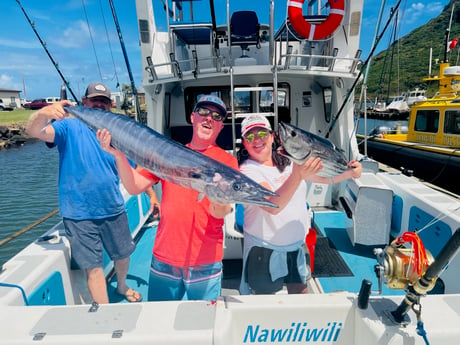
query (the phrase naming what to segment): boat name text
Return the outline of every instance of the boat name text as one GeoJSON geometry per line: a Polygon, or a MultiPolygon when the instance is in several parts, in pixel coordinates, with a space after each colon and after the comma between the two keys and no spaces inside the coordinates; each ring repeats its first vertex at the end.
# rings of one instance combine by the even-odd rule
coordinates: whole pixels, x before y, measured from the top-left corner
{"type": "Polygon", "coordinates": [[[455,136],[446,135],[444,138],[443,143],[444,145],[449,146],[456,147],[460,146],[460,136],[457,135],[455,136]]]}
{"type": "Polygon", "coordinates": [[[299,342],[336,342],[338,338],[343,325],[342,322],[328,322],[326,327],[311,328],[307,327],[308,322],[293,322],[289,328],[263,328],[259,325],[248,325],[243,340],[244,343],[264,343],[299,342]]]}
{"type": "Polygon", "coordinates": [[[416,137],[416,141],[425,143],[429,143],[433,144],[436,142],[436,138],[435,135],[423,134],[417,134],[416,137]]]}

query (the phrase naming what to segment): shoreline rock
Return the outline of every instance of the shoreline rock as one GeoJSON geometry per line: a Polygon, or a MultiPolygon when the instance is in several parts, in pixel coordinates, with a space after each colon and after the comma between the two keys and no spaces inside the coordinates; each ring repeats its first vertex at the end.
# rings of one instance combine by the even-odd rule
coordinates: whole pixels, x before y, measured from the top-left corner
{"type": "Polygon", "coordinates": [[[31,137],[27,135],[25,131],[25,127],[21,125],[14,125],[10,126],[0,126],[0,151],[11,148],[15,148],[23,146],[27,142],[36,141],[36,139],[31,137]]]}

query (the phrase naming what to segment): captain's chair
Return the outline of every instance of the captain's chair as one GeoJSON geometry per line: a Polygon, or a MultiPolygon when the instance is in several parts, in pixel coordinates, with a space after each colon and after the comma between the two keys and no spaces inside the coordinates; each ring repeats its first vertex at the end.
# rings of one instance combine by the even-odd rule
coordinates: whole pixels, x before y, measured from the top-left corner
{"type": "Polygon", "coordinates": [[[232,14],[230,22],[230,26],[231,36],[230,34],[231,45],[240,45],[242,50],[242,55],[245,56],[245,51],[249,51],[248,46],[251,45],[256,45],[257,48],[260,48],[260,42],[259,29],[260,27],[256,13],[253,11],[237,11],[232,14]]]}

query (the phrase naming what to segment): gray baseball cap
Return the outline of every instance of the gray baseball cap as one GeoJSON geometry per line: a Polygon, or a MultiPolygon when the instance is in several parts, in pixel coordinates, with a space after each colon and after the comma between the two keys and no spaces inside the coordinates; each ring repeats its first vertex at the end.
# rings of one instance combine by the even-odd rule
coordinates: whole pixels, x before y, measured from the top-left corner
{"type": "Polygon", "coordinates": [[[98,82],[94,83],[89,84],[86,90],[85,95],[86,98],[91,98],[99,96],[105,97],[109,99],[111,99],[111,94],[110,90],[105,84],[98,82]]]}

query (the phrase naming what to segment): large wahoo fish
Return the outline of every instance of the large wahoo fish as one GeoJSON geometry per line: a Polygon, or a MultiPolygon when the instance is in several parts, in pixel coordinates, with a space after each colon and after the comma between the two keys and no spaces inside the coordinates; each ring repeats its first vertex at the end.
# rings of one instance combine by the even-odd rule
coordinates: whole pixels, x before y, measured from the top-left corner
{"type": "Polygon", "coordinates": [[[282,149],[278,152],[299,164],[303,164],[309,157],[320,157],[324,167],[318,175],[326,177],[332,177],[340,174],[347,169],[347,161],[344,155],[343,151],[339,150],[334,144],[327,139],[314,134],[289,124],[283,123],[279,123],[279,136],[281,141],[282,149]]]}
{"type": "Polygon", "coordinates": [[[65,106],[65,110],[94,130],[106,128],[111,134],[112,138],[111,144],[137,164],[153,172],[156,176],[184,187],[190,188],[204,194],[212,201],[222,203],[256,204],[261,206],[278,207],[264,198],[270,196],[276,196],[277,194],[266,189],[236,170],[170,139],[143,125],[125,116],[101,110],[77,106],[65,106]]]}

